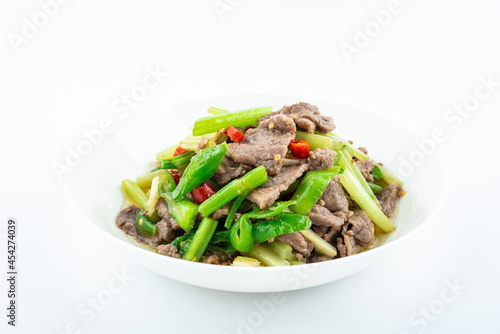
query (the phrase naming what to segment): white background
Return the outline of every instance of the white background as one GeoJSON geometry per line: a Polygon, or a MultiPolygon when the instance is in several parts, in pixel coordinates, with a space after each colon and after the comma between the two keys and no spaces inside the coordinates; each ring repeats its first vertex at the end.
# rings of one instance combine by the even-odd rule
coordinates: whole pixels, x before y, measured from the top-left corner
{"type": "Polygon", "coordinates": [[[447,110],[473,94],[481,76],[500,81],[500,49],[498,45],[500,3],[486,0],[466,1],[401,0],[399,12],[348,62],[340,47],[342,42],[353,44],[357,28],[362,29],[373,20],[372,12],[387,8],[389,1],[241,1],[231,0],[233,10],[219,16],[211,1],[107,0],[69,1],[15,51],[8,33],[21,34],[24,16],[30,20],[41,9],[37,1],[3,1],[0,7],[1,36],[0,107],[1,182],[0,213],[2,238],[0,248],[1,268],[6,268],[5,237],[7,217],[18,218],[19,268],[18,327],[6,326],[6,282],[1,274],[0,290],[0,328],[2,333],[137,333],[174,332],[197,333],[236,333],[241,319],[246,319],[258,310],[254,304],[269,299],[269,295],[219,292],[193,287],[161,277],[122,257],[76,215],[50,165],[55,161],[63,162],[68,149],[83,139],[83,131],[96,128],[102,118],[112,115],[112,103],[141,83],[147,66],[158,66],[170,75],[131,112],[139,115],[143,109],[184,98],[236,93],[280,93],[322,97],[367,108],[395,118],[427,137],[436,127],[445,128],[448,140],[436,148],[448,165],[451,183],[450,196],[433,226],[379,263],[354,276],[324,286],[285,294],[280,305],[258,326],[246,332],[261,333],[422,333],[499,333],[500,297],[498,259],[500,184],[498,176],[500,86],[455,128],[443,118],[447,110]],[[125,270],[135,278],[90,321],[77,313],[77,307],[106,289],[115,271],[125,270]],[[438,303],[448,282],[458,282],[465,289],[439,314],[426,319],[418,313],[438,303]],[[78,329],[71,332],[73,321],[78,329]]]}

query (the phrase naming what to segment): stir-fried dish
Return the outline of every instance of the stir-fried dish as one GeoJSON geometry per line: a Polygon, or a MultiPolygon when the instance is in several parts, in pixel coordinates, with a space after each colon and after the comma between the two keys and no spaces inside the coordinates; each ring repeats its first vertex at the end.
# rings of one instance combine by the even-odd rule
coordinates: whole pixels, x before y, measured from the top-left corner
{"type": "Polygon", "coordinates": [[[116,225],[137,241],[148,245],[159,254],[175,258],[212,264],[243,266],[284,266],[325,261],[356,254],[375,246],[377,238],[392,232],[395,228],[389,217],[393,215],[397,202],[405,193],[402,189],[403,184],[380,163],[369,158],[367,149],[354,147],[352,142],[344,140],[334,132],[335,126],[333,118],[321,115],[316,106],[302,102],[273,112],[271,106],[235,111],[228,111],[212,107],[207,111],[212,115],[196,120],[191,136],[156,155],[156,169],[136,178],[136,182],[124,180],[121,185],[125,198],[124,208],[116,217],[116,225]]]}

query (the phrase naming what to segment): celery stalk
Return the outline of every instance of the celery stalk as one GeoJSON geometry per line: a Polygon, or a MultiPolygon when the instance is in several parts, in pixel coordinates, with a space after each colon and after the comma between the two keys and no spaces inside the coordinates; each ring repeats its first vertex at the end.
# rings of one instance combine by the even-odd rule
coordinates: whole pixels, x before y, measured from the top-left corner
{"type": "Polygon", "coordinates": [[[151,186],[152,181],[156,176],[161,175],[166,171],[162,169],[160,169],[137,177],[136,180],[137,185],[141,188],[147,188],[151,186]]]}
{"type": "Polygon", "coordinates": [[[228,126],[239,127],[255,124],[258,119],[272,111],[272,106],[266,106],[255,108],[228,112],[216,115],[204,117],[196,120],[193,130],[193,136],[197,136],[218,131],[223,128],[227,128],[228,126]]]}
{"type": "Polygon", "coordinates": [[[207,111],[209,113],[213,115],[217,115],[222,114],[227,112],[229,111],[218,108],[214,107],[210,107],[207,111]]]}
{"type": "Polygon", "coordinates": [[[314,248],[318,254],[333,258],[337,256],[337,252],[336,248],[322,238],[320,237],[314,232],[310,229],[306,230],[300,232],[304,237],[305,238],[314,244],[314,248]]]}
{"type": "Polygon", "coordinates": [[[382,180],[384,180],[387,184],[396,183],[402,185],[404,185],[404,182],[402,181],[393,174],[385,167],[380,164],[377,164],[377,165],[380,169],[382,173],[382,180]]]}
{"type": "Polygon", "coordinates": [[[254,189],[266,182],[268,179],[266,170],[263,166],[259,166],[240,178],[232,181],[204,202],[199,207],[199,212],[205,217],[211,214],[221,207],[229,202],[233,199],[247,191],[254,189]]]}
{"type": "Polygon", "coordinates": [[[271,249],[270,249],[269,245],[264,244],[260,244],[253,247],[253,249],[249,252],[243,253],[250,257],[254,258],[258,260],[263,264],[267,266],[289,266],[290,264],[288,261],[282,258],[271,249]]]}
{"type": "Polygon", "coordinates": [[[363,209],[371,220],[384,231],[387,233],[394,231],[394,226],[388,218],[384,214],[382,211],[374,202],[359,183],[354,175],[350,171],[346,169],[343,174],[340,175],[340,179],[341,183],[350,195],[353,200],[363,209]]]}
{"type": "Polygon", "coordinates": [[[359,183],[378,207],[381,208],[381,206],[378,200],[372,190],[359,170],[357,166],[346,149],[342,149],[344,150],[339,151],[339,155],[341,155],[339,162],[340,167],[346,170],[350,170],[356,177],[359,183]]]}

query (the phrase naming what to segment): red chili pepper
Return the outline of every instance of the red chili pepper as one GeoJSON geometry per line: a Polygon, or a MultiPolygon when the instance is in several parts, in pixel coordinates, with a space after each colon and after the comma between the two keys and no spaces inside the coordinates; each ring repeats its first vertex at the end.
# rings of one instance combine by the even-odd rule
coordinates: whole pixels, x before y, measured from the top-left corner
{"type": "Polygon", "coordinates": [[[243,133],[232,126],[229,126],[225,133],[233,140],[239,143],[245,138],[245,135],[243,133]]]}
{"type": "Polygon", "coordinates": [[[172,174],[173,177],[176,184],[177,186],[181,177],[181,175],[179,174],[172,174]]]}
{"type": "Polygon", "coordinates": [[[206,182],[199,187],[193,190],[191,193],[195,202],[199,204],[203,203],[205,201],[217,192],[206,182]]]}
{"type": "Polygon", "coordinates": [[[174,155],[174,157],[185,153],[189,151],[184,149],[180,146],[175,150],[173,157],[174,155]]]}
{"type": "Polygon", "coordinates": [[[307,141],[303,140],[292,140],[289,145],[292,154],[295,158],[300,159],[307,159],[309,156],[310,151],[309,144],[307,141]]]}

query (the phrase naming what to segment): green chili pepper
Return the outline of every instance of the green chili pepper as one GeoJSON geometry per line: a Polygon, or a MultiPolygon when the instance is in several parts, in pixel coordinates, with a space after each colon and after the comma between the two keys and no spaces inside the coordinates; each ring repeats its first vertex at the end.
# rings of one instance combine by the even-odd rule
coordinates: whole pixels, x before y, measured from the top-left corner
{"type": "Polygon", "coordinates": [[[283,234],[291,233],[300,231],[308,229],[311,227],[311,223],[310,219],[306,216],[298,214],[292,213],[283,213],[276,219],[272,220],[264,221],[257,223],[252,226],[252,231],[253,239],[255,243],[260,243],[283,234]]]}
{"type": "Polygon", "coordinates": [[[188,193],[201,185],[213,176],[218,169],[220,164],[226,153],[227,149],[227,144],[222,144],[214,147],[203,149],[192,159],[182,176],[177,187],[173,192],[172,198],[176,200],[180,199],[188,193]]]}
{"type": "Polygon", "coordinates": [[[178,167],[172,162],[173,161],[169,159],[165,159],[160,161],[160,167],[159,165],[158,169],[175,169],[178,167]]]}
{"type": "Polygon", "coordinates": [[[296,201],[297,203],[289,208],[295,212],[304,215],[308,215],[314,205],[319,199],[335,175],[340,172],[340,167],[333,167],[323,171],[311,171],[306,174],[299,186],[292,199],[296,201]]]}
{"type": "Polygon", "coordinates": [[[172,193],[176,188],[175,182],[171,173],[167,171],[160,177],[159,190],[160,196],[165,199],[171,216],[176,220],[178,224],[184,231],[189,232],[191,231],[195,224],[198,213],[198,206],[185,197],[182,197],[178,200],[173,200],[172,193]]]}
{"type": "Polygon", "coordinates": [[[230,230],[230,240],[233,247],[237,250],[241,252],[247,252],[251,251],[253,247],[252,224],[250,220],[247,216],[244,215],[237,219],[237,220],[230,230]]]}
{"type": "Polygon", "coordinates": [[[230,240],[233,247],[240,252],[248,252],[252,250],[254,242],[251,219],[261,219],[276,216],[281,214],[285,208],[296,203],[295,201],[279,202],[265,210],[256,209],[241,216],[230,229],[230,240]]]}
{"type": "Polygon", "coordinates": [[[142,234],[146,234],[148,235],[155,236],[157,233],[157,229],[154,223],[148,218],[144,215],[144,211],[140,211],[136,217],[136,220],[135,220],[138,232],[142,234]]]}

